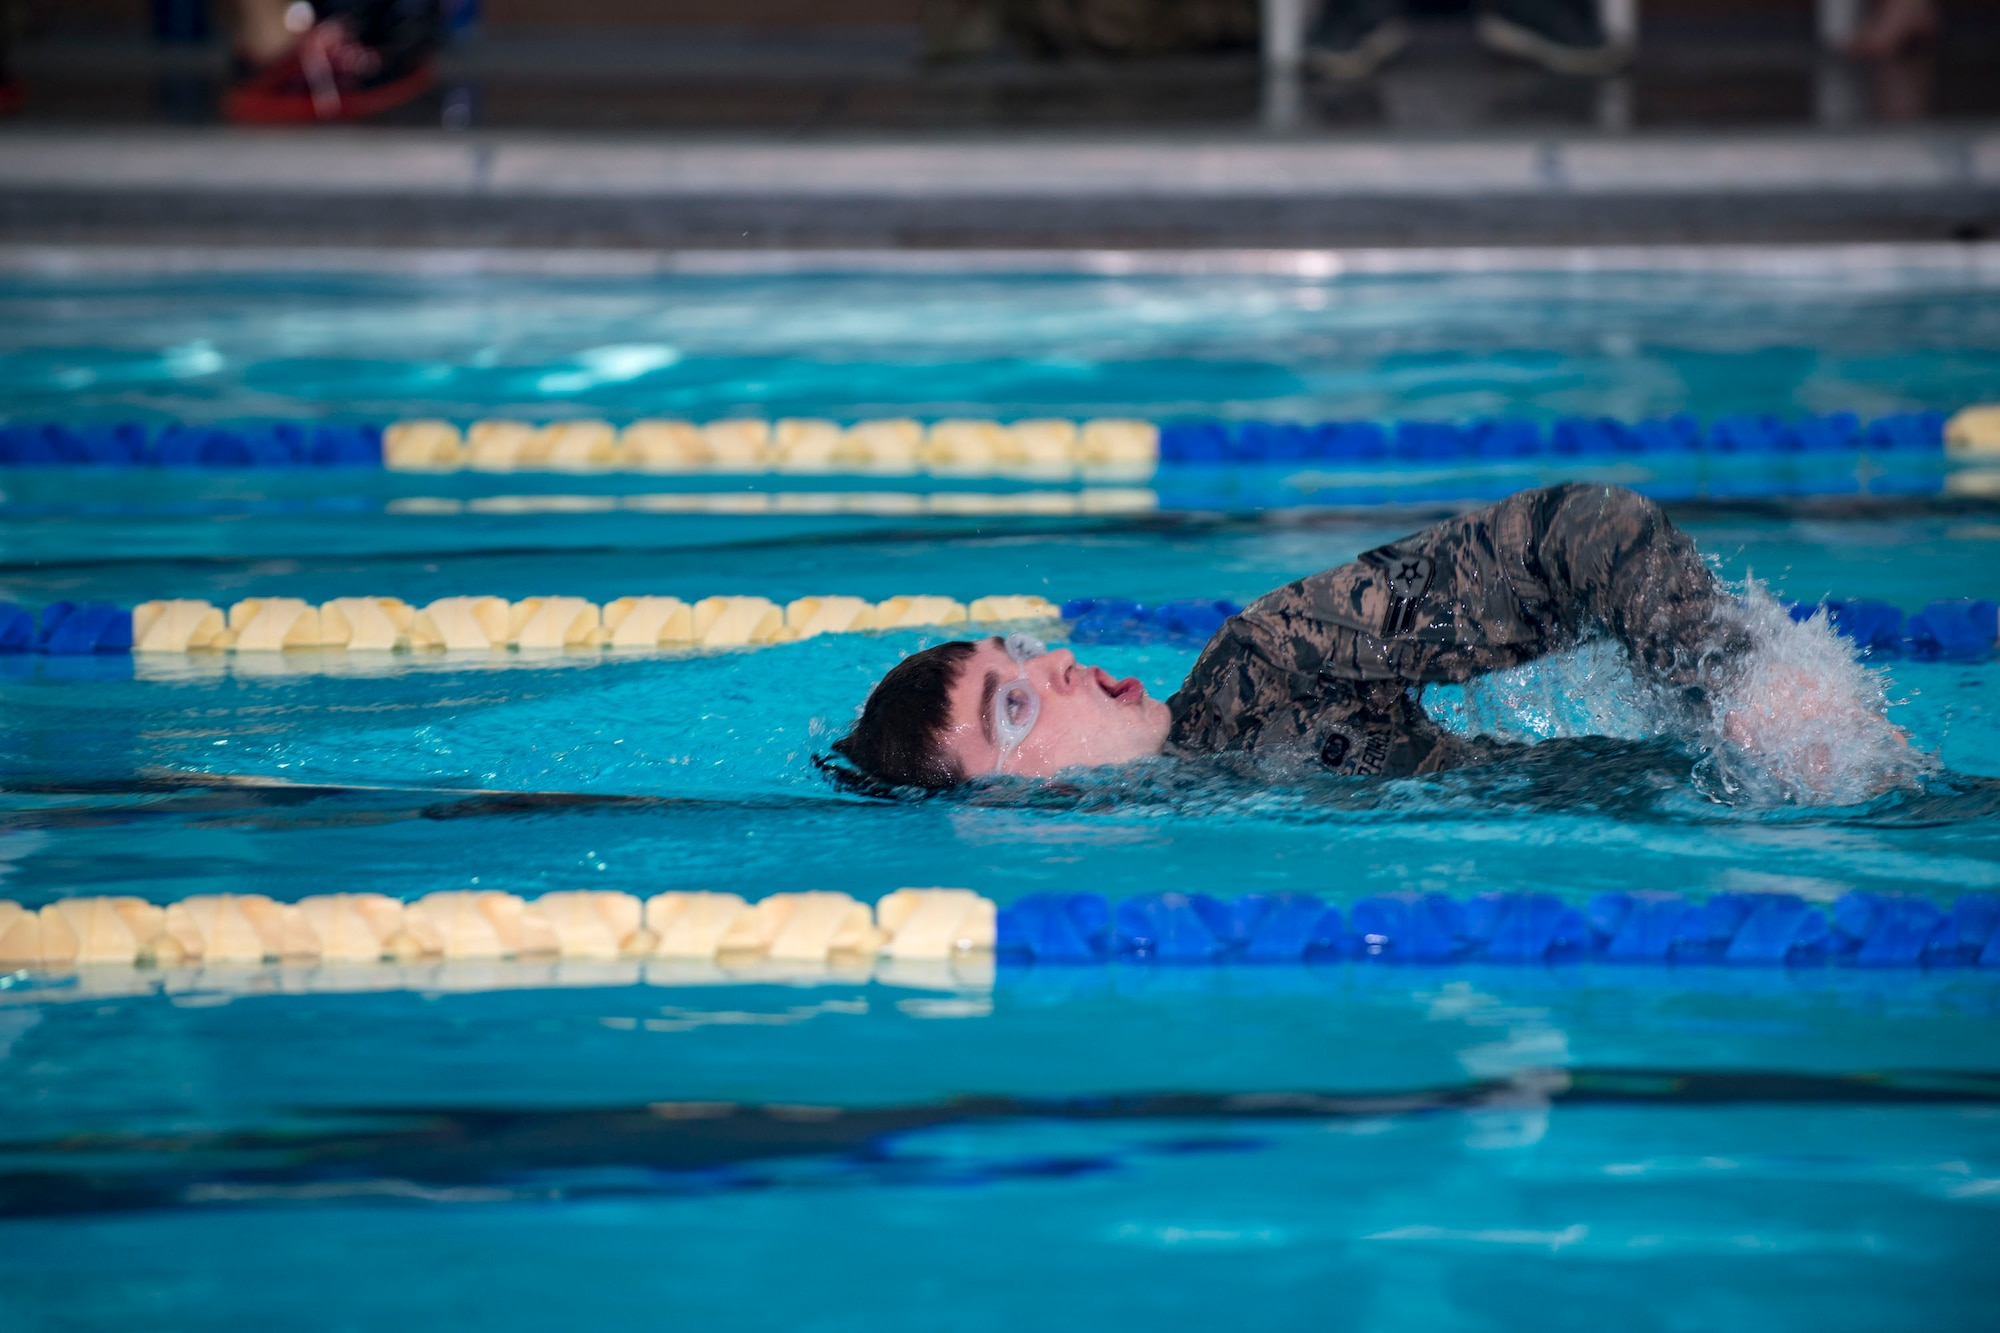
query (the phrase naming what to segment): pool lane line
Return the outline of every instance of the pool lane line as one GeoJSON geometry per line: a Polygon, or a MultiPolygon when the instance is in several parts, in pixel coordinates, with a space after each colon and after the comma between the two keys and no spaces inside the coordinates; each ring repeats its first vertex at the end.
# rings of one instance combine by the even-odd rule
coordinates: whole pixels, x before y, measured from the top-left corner
{"type": "Polygon", "coordinates": [[[0,1217],[35,1218],[377,1199],[455,1204],[574,1200],[600,1196],[676,1196],[815,1184],[756,1170],[821,1158],[858,1169],[819,1183],[931,1186],[1095,1174],[1142,1155],[1245,1151],[1265,1146],[1255,1127],[1393,1122],[1489,1112],[1561,1114],[1570,1110],[1708,1111],[1725,1108],[1846,1110],[2000,1107],[2000,1071],[1902,1070],[1848,1074],[1588,1066],[1525,1068],[1506,1078],[1375,1092],[1292,1090],[1237,1092],[1112,1091],[1064,1097],[969,1095],[931,1102],[878,1106],[675,1100],[611,1107],[412,1105],[289,1108],[282,1128],[91,1133],[0,1142],[0,1217]],[[1227,1127],[1237,1134],[1128,1142],[1065,1157],[938,1158],[907,1141],[933,1131],[1031,1124],[1227,1127]]]}
{"type": "MultiPolygon", "coordinates": [[[[276,560],[322,560],[345,569],[371,562],[430,564],[463,560],[581,558],[692,553],[707,555],[833,545],[896,544],[933,545],[939,542],[1011,542],[1027,537],[1115,532],[1252,531],[1268,523],[1289,524],[1274,511],[1247,511],[1237,514],[1198,512],[1092,516],[1069,519],[1013,519],[997,525],[991,518],[939,518],[934,526],[855,527],[838,530],[806,530],[686,544],[630,542],[565,545],[535,544],[395,548],[381,551],[195,555],[173,553],[0,560],[0,577],[32,577],[52,572],[143,566],[147,568],[247,569],[276,560]]],[[[1403,509],[1387,507],[1329,512],[1343,521],[1376,524],[1383,514],[1422,519],[1450,517],[1491,502],[1486,500],[1424,504],[1403,509]]],[[[1992,512],[2000,512],[2000,497],[1986,503],[1992,512]]]]}
{"type": "Polygon", "coordinates": [[[257,826],[290,829],[378,824],[411,820],[451,821],[463,819],[537,817],[563,813],[614,812],[809,812],[851,807],[856,800],[830,787],[801,794],[720,797],[346,784],[301,784],[244,776],[193,774],[97,779],[0,779],[0,802],[10,795],[85,798],[87,803],[0,808],[0,829],[62,830],[112,827],[158,820],[185,821],[197,827],[257,826]],[[270,819],[269,814],[322,804],[344,802],[365,808],[316,818],[270,819]],[[89,803],[89,798],[123,798],[119,804],[89,803]]]}

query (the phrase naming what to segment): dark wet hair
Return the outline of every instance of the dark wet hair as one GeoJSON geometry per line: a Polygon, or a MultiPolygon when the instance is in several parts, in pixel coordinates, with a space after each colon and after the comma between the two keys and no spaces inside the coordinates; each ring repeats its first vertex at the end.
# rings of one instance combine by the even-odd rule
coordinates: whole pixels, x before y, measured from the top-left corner
{"type": "Polygon", "coordinates": [[[959,785],[966,777],[957,762],[943,750],[942,735],[949,721],[949,695],[978,646],[971,641],[952,641],[915,653],[892,668],[871,692],[854,727],[831,748],[868,778],[889,787],[939,790],[959,785]]]}

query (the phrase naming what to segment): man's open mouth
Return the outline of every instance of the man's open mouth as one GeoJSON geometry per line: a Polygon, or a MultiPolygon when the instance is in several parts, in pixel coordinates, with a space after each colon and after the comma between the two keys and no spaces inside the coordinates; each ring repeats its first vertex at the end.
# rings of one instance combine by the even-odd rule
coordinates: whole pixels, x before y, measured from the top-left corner
{"type": "Polygon", "coordinates": [[[1135,677],[1119,680],[1112,677],[1101,668],[1093,668],[1099,685],[1109,697],[1122,704],[1136,704],[1145,698],[1144,685],[1135,677]]]}

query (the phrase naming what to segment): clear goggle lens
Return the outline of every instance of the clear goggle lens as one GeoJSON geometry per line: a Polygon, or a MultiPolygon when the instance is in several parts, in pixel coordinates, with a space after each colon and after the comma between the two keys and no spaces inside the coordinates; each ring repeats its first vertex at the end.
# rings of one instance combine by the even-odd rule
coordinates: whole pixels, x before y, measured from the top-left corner
{"type": "Polygon", "coordinates": [[[999,748],[993,772],[999,773],[1009,755],[1023,743],[1032,730],[1039,716],[1040,700],[1037,692],[1026,676],[1027,663],[1048,651],[1044,643],[1030,635],[1017,632],[1006,637],[1003,646],[1008,655],[1020,667],[1020,675],[997,688],[994,696],[992,717],[993,733],[999,748]]]}

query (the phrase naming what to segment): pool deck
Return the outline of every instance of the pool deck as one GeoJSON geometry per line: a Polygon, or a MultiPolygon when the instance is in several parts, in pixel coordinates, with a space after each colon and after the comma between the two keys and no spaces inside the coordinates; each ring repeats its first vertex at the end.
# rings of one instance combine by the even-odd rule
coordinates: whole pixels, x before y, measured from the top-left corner
{"type": "Polygon", "coordinates": [[[11,244],[219,244],[686,249],[1098,249],[1970,241],[2000,234],[2000,125],[1932,125],[1917,129],[1795,130],[1714,134],[1550,132],[1292,135],[1259,132],[859,135],[805,142],[754,134],[603,133],[379,128],[309,132],[147,127],[14,127],[0,133],[0,242],[11,244]]]}
{"type": "Polygon", "coordinates": [[[1163,251],[1400,249],[1964,242],[2000,235],[2000,18],[1953,8],[1946,40],[1887,64],[1853,63],[1820,47],[1804,2],[1782,14],[1648,14],[1634,64],[1608,79],[1563,79],[1483,51],[1465,14],[1416,18],[1409,52],[1370,81],[1334,84],[1264,65],[1251,50],[1140,60],[926,59],[918,26],[538,28],[503,16],[446,48],[432,91],[365,127],[232,130],[220,120],[230,56],[219,39],[183,46],[51,27],[12,53],[27,96],[19,116],[0,124],[0,245],[691,252],[1163,251]]]}

